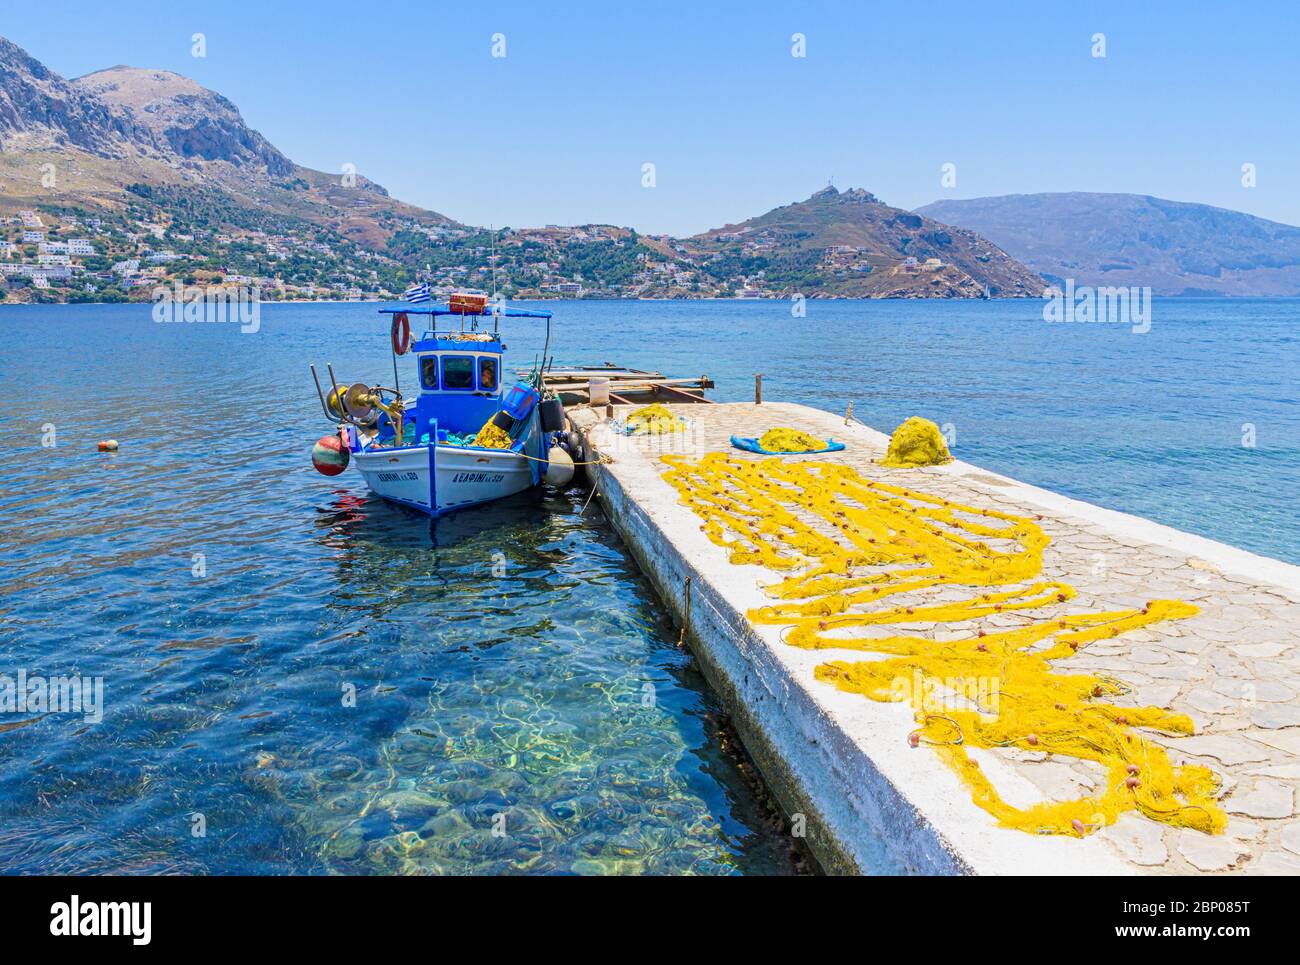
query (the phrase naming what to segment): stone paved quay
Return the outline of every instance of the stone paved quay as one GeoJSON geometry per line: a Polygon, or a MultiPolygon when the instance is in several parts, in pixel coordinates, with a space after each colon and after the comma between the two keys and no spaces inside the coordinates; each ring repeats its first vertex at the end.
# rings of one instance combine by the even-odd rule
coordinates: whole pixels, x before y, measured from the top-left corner
{"type": "MultiPolygon", "coordinates": [[[[595,470],[599,499],[674,614],[685,614],[685,576],[691,576],[691,645],[737,720],[740,732],[788,812],[806,814],[812,846],[829,870],[945,873],[1180,874],[1211,873],[1300,874],[1300,823],[1295,819],[1300,763],[1300,568],[1064,497],[958,461],[943,467],[894,471],[877,465],[888,437],[840,415],[787,403],[670,406],[693,423],[690,431],[674,439],[615,436],[595,409],[570,411],[592,445],[611,460],[595,470]],[[1223,778],[1220,802],[1230,817],[1225,835],[1172,828],[1130,811],[1112,826],[1083,839],[1000,829],[932,750],[907,747],[913,712],[906,704],[878,703],[812,679],[814,666],[835,658],[875,659],[863,651],[803,651],[780,642],[780,627],[753,627],[742,614],[769,601],[760,588],[777,577],[758,566],[736,566],[700,532],[700,521],[661,477],[663,451],[756,458],[729,447],[729,435],[757,436],[772,426],[788,426],[847,443],[845,452],[805,457],[847,463],[865,476],[965,504],[1033,517],[1050,537],[1042,577],[1070,583],[1079,591],[1061,613],[1133,608],[1157,598],[1186,600],[1202,610],[1193,618],[1162,622],[1088,645],[1057,667],[1111,675],[1133,688],[1115,704],[1162,707],[1191,716],[1197,735],[1179,738],[1144,732],[1170,750],[1171,761],[1203,763],[1223,778]]],[[[1091,763],[1010,749],[973,754],[1009,804],[1087,797],[1105,787],[1099,767],[1091,763]]],[[[972,633],[976,622],[894,626],[941,639],[972,633]]],[[[1036,618],[1007,612],[979,621],[985,627],[1015,627],[1036,618]]]]}

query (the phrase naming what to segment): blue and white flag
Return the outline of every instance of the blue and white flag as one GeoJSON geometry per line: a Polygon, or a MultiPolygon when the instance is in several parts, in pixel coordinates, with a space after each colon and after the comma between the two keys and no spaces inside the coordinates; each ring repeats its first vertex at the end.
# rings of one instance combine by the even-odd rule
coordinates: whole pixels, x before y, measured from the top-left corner
{"type": "Polygon", "coordinates": [[[416,285],[412,286],[406,290],[403,297],[408,302],[414,303],[427,302],[431,300],[431,293],[430,286],[426,283],[416,285]]]}

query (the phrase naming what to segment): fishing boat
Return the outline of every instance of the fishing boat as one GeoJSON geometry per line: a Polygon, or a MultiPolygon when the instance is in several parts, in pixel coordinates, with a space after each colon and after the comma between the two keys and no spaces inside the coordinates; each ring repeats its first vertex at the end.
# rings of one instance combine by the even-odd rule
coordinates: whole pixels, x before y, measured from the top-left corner
{"type": "Polygon", "coordinates": [[[508,386],[503,383],[506,349],[500,329],[502,319],[538,319],[546,321],[546,347],[550,344],[551,312],[489,307],[486,295],[456,294],[446,306],[383,308],[379,312],[389,317],[393,368],[392,387],[365,383],[340,384],[328,363],[328,392],[322,386],[314,365],[310,366],[323,412],[337,430],[315,443],[312,463],[325,475],[335,476],[353,463],[372,492],[386,500],[435,517],[512,495],[544,482],[563,487],[574,475],[573,459],[566,450],[563,403],[544,386],[545,358],[528,376],[508,386]],[[415,358],[414,393],[402,393],[398,361],[409,353],[415,358]],[[411,323],[426,318],[430,327],[412,341],[411,323]],[[459,319],[442,330],[439,323],[459,319]]]}

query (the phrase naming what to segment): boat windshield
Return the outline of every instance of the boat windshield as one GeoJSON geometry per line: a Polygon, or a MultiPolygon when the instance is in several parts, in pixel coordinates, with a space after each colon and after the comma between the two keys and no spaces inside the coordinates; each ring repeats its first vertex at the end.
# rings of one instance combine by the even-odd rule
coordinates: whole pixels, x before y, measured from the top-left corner
{"type": "Polygon", "coordinates": [[[445,355],[442,362],[442,387],[447,390],[472,390],[474,386],[474,361],[472,356],[464,355],[445,355]]]}

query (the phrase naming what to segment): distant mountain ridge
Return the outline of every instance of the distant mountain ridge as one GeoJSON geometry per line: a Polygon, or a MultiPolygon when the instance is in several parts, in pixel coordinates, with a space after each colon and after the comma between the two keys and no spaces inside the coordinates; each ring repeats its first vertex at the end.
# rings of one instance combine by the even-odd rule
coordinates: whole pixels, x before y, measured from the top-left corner
{"type": "Polygon", "coordinates": [[[846,297],[1034,297],[1045,287],[1042,279],[990,241],[969,230],[953,227],[916,213],[889,206],[862,188],[840,191],[830,185],[803,201],[779,207],[736,225],[727,225],[684,240],[682,244],[696,256],[719,257],[759,256],[775,263],[779,272],[783,262],[796,264],[810,252],[826,252],[819,258],[809,294],[846,297]],[[925,267],[933,259],[939,267],[925,267]]]}
{"type": "Polygon", "coordinates": [[[978,232],[1056,284],[1072,277],[1081,286],[1147,286],[1162,295],[1300,295],[1300,228],[1217,207],[1140,195],[1072,192],[1019,195],[935,202],[917,209],[919,213],[978,232]]]}
{"type": "MultiPolygon", "coordinates": [[[[297,165],[246,123],[232,101],[175,72],[118,66],[66,81],[8,40],[0,39],[0,214],[11,219],[3,237],[20,262],[6,276],[16,298],[92,298],[103,288],[117,297],[140,297],[148,286],[180,276],[206,282],[229,276],[272,282],[290,298],[322,287],[364,294],[396,290],[421,274],[445,284],[482,284],[493,243],[487,232],[389,197],[383,188],[358,174],[343,178],[297,165]],[[24,210],[48,213],[57,225],[40,254],[15,226],[24,210]],[[101,225],[88,255],[62,254],[87,219],[101,225]],[[68,259],[62,270],[40,271],[39,258],[68,259]]],[[[790,297],[970,298],[1038,296],[1045,284],[1034,272],[976,233],[887,205],[865,190],[827,188],[799,202],[687,239],[644,236],[617,226],[507,231],[519,244],[502,237],[491,284],[536,296],[591,292],[604,297],[790,297]]]]}

